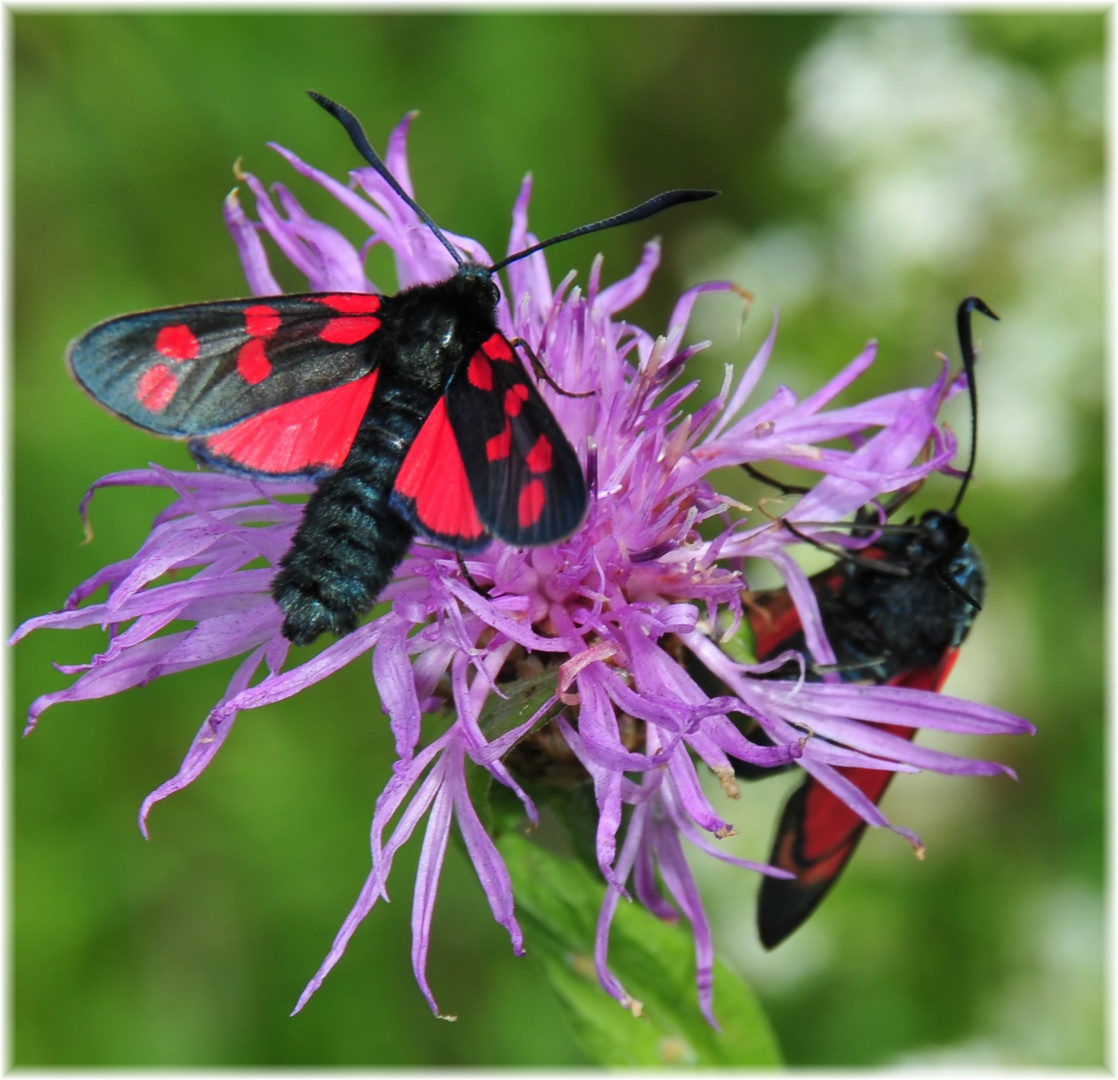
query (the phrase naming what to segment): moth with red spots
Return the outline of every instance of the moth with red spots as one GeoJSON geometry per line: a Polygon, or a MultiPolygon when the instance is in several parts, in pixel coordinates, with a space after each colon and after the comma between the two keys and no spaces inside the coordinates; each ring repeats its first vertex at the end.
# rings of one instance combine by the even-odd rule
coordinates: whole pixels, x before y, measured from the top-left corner
{"type": "MultiPolygon", "coordinates": [[[[950,510],[929,510],[919,518],[889,528],[872,544],[809,579],[827,636],[836,657],[839,678],[848,681],[939,691],[946,682],[985,595],[985,573],[982,561],[957,513],[975,466],[977,407],[974,379],[975,357],[970,322],[973,309],[998,318],[982,300],[970,296],[957,309],[957,327],[971,401],[972,429],[970,461],[950,510]]],[[[780,944],[812,914],[847,865],[864,833],[867,822],[826,785],[809,775],[788,799],[778,824],[769,862],[796,875],[790,879],[763,877],[757,907],[758,935],[766,949],[780,944]]],[[[748,616],[758,662],[765,662],[788,650],[800,651],[806,659],[805,679],[819,681],[796,608],[786,589],[751,594],[748,616]]],[[[895,773],[887,769],[834,767],[837,783],[850,785],[873,804],[879,803],[895,773]]],[[[752,780],[773,773],[737,761],[736,775],[752,780]]],[[[911,727],[879,725],[881,733],[910,740],[917,732],[911,727]]],[[[799,678],[800,667],[792,664],[768,677],[799,678]]],[[[875,530],[869,514],[862,514],[866,530],[875,530]]]]}
{"type": "MultiPolygon", "coordinates": [[[[985,575],[981,559],[955,515],[931,510],[908,532],[887,533],[863,555],[879,563],[882,569],[844,562],[811,578],[811,584],[842,680],[939,691],[950,673],[985,594],[985,575]],[[941,583],[937,570],[946,570],[961,591],[952,592],[941,583]],[[890,573],[896,567],[907,572],[905,577],[890,573]]],[[[796,875],[793,879],[763,878],[759,892],[757,914],[759,936],[764,947],[772,949],[799,927],[823,900],[854,853],[868,823],[840,797],[809,774],[784,804],[769,862],[796,875]]],[[[768,660],[789,648],[810,656],[797,615],[792,615],[786,591],[755,594],[749,618],[755,636],[758,661],[768,660]]],[[[894,775],[889,769],[838,767],[834,769],[840,783],[850,784],[874,805],[880,802],[894,775]]],[[[912,727],[878,725],[879,732],[909,741],[917,733],[912,727]]],[[[814,682],[821,676],[809,666],[805,677],[814,682]]]]}
{"type": "Polygon", "coordinates": [[[587,512],[587,489],[579,459],[496,321],[498,270],[553,243],[645,218],[671,206],[718,194],[687,189],[663,193],[622,214],[553,237],[486,267],[465,259],[423,210],[404,192],[371,146],[354,115],[313,91],[310,96],[342,123],[358,151],[414,211],[454,258],[458,270],[442,283],[416,285],[393,296],[358,293],[303,294],[197,304],[126,315],[99,324],[72,344],[67,359],[77,381],[101,404],[147,431],[188,440],[192,456],[206,466],[261,477],[310,477],[320,480],[273,584],[273,593],[284,613],[283,634],[297,644],[307,644],[327,630],[339,635],[351,632],[385,586],[417,533],[462,552],[478,551],[495,537],[520,546],[549,545],[573,533],[587,512]]]}

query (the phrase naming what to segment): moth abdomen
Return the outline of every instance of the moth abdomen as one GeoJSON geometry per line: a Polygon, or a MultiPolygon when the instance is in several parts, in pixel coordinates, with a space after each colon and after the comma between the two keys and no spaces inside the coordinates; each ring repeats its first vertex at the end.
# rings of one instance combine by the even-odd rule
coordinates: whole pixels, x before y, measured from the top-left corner
{"type": "Polygon", "coordinates": [[[354,629],[362,615],[369,610],[406,554],[415,533],[414,527],[390,507],[393,484],[408,449],[434,403],[413,388],[382,386],[374,409],[365,415],[345,462],[337,472],[323,480],[307,502],[304,517],[275,578],[272,591],[285,616],[283,632],[295,644],[308,644],[326,630],[340,636],[354,629]]]}

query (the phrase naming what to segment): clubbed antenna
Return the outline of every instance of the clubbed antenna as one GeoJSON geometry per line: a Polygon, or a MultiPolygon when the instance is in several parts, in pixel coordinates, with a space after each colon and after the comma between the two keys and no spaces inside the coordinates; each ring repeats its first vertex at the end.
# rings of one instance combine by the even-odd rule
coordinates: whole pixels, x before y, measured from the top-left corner
{"type": "Polygon", "coordinates": [[[494,273],[510,264],[547,247],[584,235],[645,219],[674,206],[684,203],[705,200],[716,196],[721,193],[715,190],[693,189],[677,189],[656,195],[635,207],[594,223],[581,226],[538,243],[498,262],[491,268],[494,273]]]}
{"type": "MultiPolygon", "coordinates": [[[[531,246],[500,261],[490,268],[491,274],[539,250],[576,237],[645,219],[673,206],[688,202],[709,199],[720,193],[713,190],[679,189],[662,193],[629,210],[588,225],[584,225],[531,246]]],[[[459,266],[464,265],[465,260],[426,212],[402,188],[373,148],[357,118],[341,105],[314,91],[308,91],[310,97],[343,125],[355,147],[365,159],[431,230],[437,238],[446,248],[459,266]]]]}
{"type": "Polygon", "coordinates": [[[965,299],[958,307],[956,317],[958,335],[963,365],[966,375],[971,408],[972,432],[969,462],[958,492],[949,512],[954,515],[960,505],[973,473],[976,460],[977,438],[977,395],[975,381],[976,354],[973,343],[972,328],[972,312],[976,309],[997,322],[999,318],[982,299],[972,296],[965,299]]]}
{"type": "Polygon", "coordinates": [[[371,145],[360,123],[355,116],[341,105],[314,91],[308,91],[310,97],[340,122],[349,135],[356,149],[390,186],[396,194],[410,206],[446,248],[459,266],[463,265],[464,259],[431,218],[401,187],[371,145]]]}

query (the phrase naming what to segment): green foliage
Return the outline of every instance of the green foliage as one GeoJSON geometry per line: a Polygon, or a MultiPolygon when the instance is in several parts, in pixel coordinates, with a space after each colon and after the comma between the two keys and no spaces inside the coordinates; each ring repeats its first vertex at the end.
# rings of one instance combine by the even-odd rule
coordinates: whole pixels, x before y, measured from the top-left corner
{"type": "Polygon", "coordinates": [[[636,1016],[608,996],[598,983],[594,968],[593,947],[598,913],[605,890],[601,880],[584,866],[555,856],[522,837],[510,833],[499,844],[512,874],[519,916],[524,929],[527,953],[560,1000],[573,1030],[588,1058],[598,1064],[617,1066],[733,1066],[774,1067],[781,1059],[769,1024],[753,992],[723,964],[716,965],[715,1011],[722,1030],[713,1030],[699,1010],[695,995],[694,949],[689,926],[665,924],[637,905],[621,901],[612,928],[609,958],[610,969],[640,1006],[636,1016]]]}

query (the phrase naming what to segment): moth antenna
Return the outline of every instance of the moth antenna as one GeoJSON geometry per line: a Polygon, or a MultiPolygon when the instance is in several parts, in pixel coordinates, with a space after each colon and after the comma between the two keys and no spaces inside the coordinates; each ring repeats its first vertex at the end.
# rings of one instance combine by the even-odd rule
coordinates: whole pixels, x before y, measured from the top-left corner
{"type": "Polygon", "coordinates": [[[701,189],[677,189],[661,193],[630,209],[594,223],[585,225],[552,237],[506,257],[493,265],[490,270],[495,273],[510,264],[547,247],[587,234],[642,220],[679,204],[709,199],[719,195],[720,191],[701,189]]]}
{"type": "Polygon", "coordinates": [[[958,581],[950,576],[941,565],[933,564],[933,572],[936,578],[948,591],[957,596],[977,611],[982,611],[981,604],[968,592],[960,585],[958,581]]]}
{"type": "Polygon", "coordinates": [[[351,112],[332,100],[314,91],[308,91],[309,96],[342,124],[356,149],[389,185],[392,189],[420,218],[449,252],[458,266],[462,266],[465,260],[425,211],[404,191],[370,143],[359,121],[351,112]]]}
{"type": "MultiPolygon", "coordinates": [[[[969,462],[955,499],[948,513],[955,514],[960,505],[973,474],[976,459],[977,439],[977,395],[975,383],[976,354],[973,343],[972,328],[972,312],[976,309],[995,321],[1000,319],[981,298],[972,296],[962,301],[956,312],[957,331],[964,370],[966,374],[971,410],[971,426],[972,430],[969,462]]],[[[969,602],[974,603],[970,597],[958,590],[969,602]]]]}

